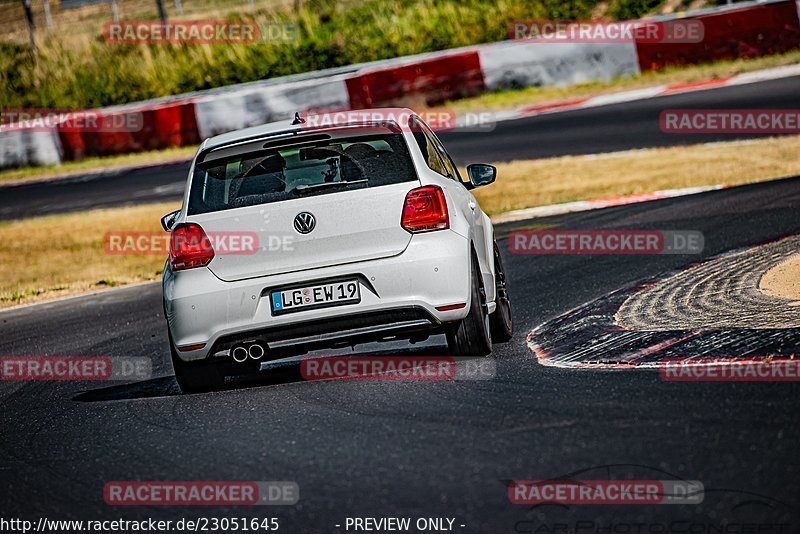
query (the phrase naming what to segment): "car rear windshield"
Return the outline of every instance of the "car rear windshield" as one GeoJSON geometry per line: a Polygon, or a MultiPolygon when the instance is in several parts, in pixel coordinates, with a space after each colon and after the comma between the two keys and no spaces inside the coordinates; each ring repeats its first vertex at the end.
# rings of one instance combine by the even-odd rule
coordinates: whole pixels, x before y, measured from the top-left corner
{"type": "MultiPolygon", "coordinates": [[[[262,148],[244,153],[207,160],[196,164],[189,200],[189,214],[198,214],[248,206],[265,204],[298,198],[394,184],[417,179],[405,141],[400,133],[365,134],[346,137],[323,135],[299,136],[296,144],[274,148],[262,148]]],[[[267,142],[263,146],[268,147],[276,142],[267,142]]]]}

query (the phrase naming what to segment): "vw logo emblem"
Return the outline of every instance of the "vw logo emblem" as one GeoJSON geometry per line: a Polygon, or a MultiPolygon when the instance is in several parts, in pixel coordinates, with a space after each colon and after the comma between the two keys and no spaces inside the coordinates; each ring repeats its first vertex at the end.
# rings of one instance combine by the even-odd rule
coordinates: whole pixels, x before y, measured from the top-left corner
{"type": "Polygon", "coordinates": [[[311,213],[307,212],[301,212],[295,217],[293,225],[296,231],[301,234],[307,234],[314,230],[316,223],[316,219],[311,213]]]}

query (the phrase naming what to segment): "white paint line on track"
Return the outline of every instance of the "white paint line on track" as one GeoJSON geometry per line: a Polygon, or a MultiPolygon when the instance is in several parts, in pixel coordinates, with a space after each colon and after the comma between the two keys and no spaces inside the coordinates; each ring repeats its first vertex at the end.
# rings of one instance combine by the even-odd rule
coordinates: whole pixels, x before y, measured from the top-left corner
{"type": "Polygon", "coordinates": [[[800,64],[795,64],[745,73],[739,74],[731,78],[725,85],[737,85],[777,79],[786,77],[790,77],[800,75],[800,64]]]}
{"type": "Polygon", "coordinates": [[[651,98],[657,96],[669,88],[668,84],[659,86],[648,88],[609,94],[592,97],[586,102],[578,106],[579,108],[590,107],[621,103],[651,98]]]}
{"type": "MultiPolygon", "coordinates": [[[[714,79],[707,80],[708,85],[703,85],[702,81],[698,81],[696,86],[692,83],[679,83],[671,85],[661,85],[645,88],[597,95],[578,101],[571,99],[560,101],[542,103],[541,106],[528,105],[512,110],[506,110],[495,112],[492,119],[497,123],[540,115],[557,113],[597,107],[693,92],[717,89],[733,85],[741,85],[772,80],[800,75],[800,64],[795,64],[739,74],[717,84],[713,83],[714,79]]],[[[456,123],[463,124],[463,120],[459,118],[456,123]]]]}
{"type": "Polygon", "coordinates": [[[583,201],[579,201],[528,208],[507,212],[490,218],[494,224],[505,223],[534,218],[553,216],[617,206],[690,195],[711,191],[723,189],[729,186],[721,184],[708,186],[691,187],[679,189],[662,190],[650,193],[583,201]]]}

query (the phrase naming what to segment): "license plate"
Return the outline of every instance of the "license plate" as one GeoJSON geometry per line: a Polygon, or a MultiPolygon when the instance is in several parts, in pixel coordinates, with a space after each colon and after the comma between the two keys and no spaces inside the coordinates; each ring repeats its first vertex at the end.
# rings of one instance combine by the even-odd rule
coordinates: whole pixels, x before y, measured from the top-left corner
{"type": "Polygon", "coordinates": [[[272,315],[278,315],[298,311],[356,303],[360,302],[360,288],[358,280],[345,280],[336,282],[298,287],[290,289],[278,290],[271,292],[272,315]]]}

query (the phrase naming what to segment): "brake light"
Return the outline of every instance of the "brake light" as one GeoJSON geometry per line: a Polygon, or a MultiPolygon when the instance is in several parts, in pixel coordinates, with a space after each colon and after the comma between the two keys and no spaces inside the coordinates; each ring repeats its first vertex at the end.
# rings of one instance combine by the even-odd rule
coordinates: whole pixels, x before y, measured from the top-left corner
{"type": "Polygon", "coordinates": [[[449,229],[449,216],[446,201],[443,190],[437,186],[430,185],[417,188],[408,192],[406,196],[402,215],[401,226],[410,233],[417,233],[449,229]]]}
{"type": "Polygon", "coordinates": [[[214,258],[215,254],[210,240],[200,225],[193,223],[183,223],[178,225],[172,230],[170,242],[170,259],[173,270],[183,270],[206,266],[214,258]]]}

